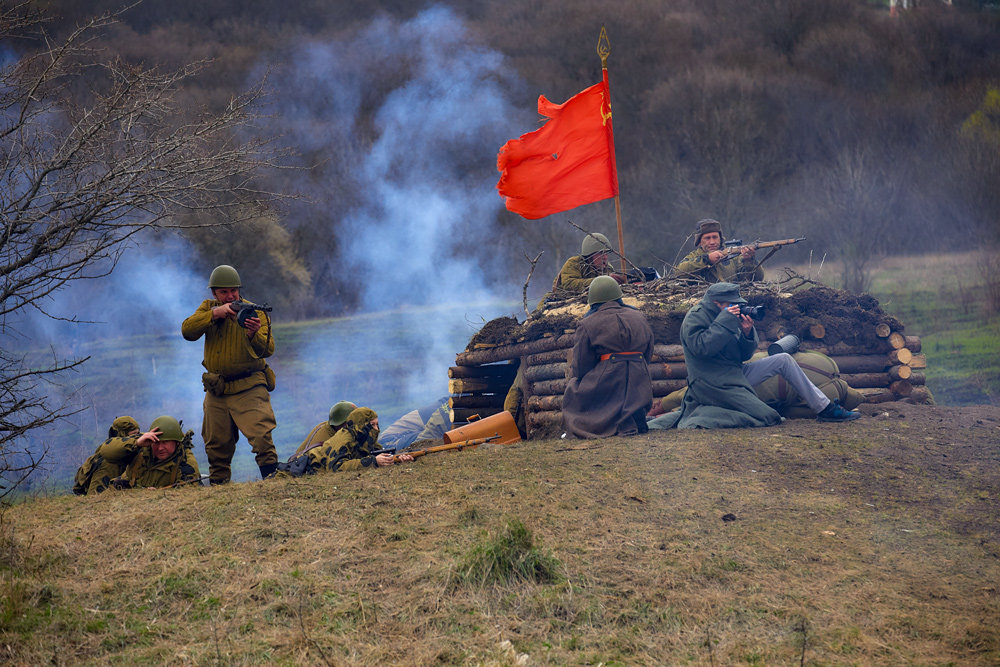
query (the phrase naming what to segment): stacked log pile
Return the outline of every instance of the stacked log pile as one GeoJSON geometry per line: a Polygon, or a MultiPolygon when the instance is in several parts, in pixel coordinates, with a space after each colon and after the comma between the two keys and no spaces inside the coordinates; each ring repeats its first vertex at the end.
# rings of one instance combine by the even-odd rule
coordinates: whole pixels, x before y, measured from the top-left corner
{"type": "MultiPolygon", "coordinates": [[[[905,399],[915,402],[933,401],[925,385],[926,360],[918,337],[904,335],[902,323],[881,311],[876,300],[868,295],[859,297],[820,286],[793,293],[782,292],[782,285],[756,283],[743,291],[752,305],[764,305],[767,315],[757,325],[763,348],[787,333],[795,333],[802,341],[801,349],[820,351],[837,361],[842,378],[865,396],[866,402],[875,403],[905,399]]],[[[485,325],[450,369],[453,421],[460,422],[476,411],[483,417],[501,410],[518,361],[523,367],[528,437],[550,437],[562,432],[562,395],[571,376],[569,360],[574,342],[573,324],[586,312],[585,303],[576,295],[552,304],[521,325],[513,318],[499,318],[485,325]]],[[[653,327],[656,344],[649,368],[655,400],[685,386],[687,373],[678,333],[685,311],[699,299],[705,288],[665,288],[648,283],[642,292],[627,294],[625,302],[642,309],[653,327]]]]}

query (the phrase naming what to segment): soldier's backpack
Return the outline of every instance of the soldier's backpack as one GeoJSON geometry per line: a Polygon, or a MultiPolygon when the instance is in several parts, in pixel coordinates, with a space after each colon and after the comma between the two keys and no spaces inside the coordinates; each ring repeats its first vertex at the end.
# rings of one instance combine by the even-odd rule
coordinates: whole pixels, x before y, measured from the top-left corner
{"type": "Polygon", "coordinates": [[[73,493],[77,495],[86,495],[94,473],[104,464],[104,459],[96,450],[91,456],[87,458],[77,471],[74,478],[74,484],[72,488],[73,493]]]}

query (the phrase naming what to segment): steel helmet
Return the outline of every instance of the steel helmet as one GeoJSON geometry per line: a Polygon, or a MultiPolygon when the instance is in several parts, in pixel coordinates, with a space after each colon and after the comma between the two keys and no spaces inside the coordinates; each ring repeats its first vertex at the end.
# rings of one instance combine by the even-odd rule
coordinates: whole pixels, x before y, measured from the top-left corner
{"type": "Polygon", "coordinates": [[[347,419],[349,415],[357,406],[351,402],[345,401],[340,401],[332,406],[329,414],[329,418],[328,422],[330,427],[337,427],[343,424],[347,419]]]}
{"type": "Polygon", "coordinates": [[[590,284],[588,292],[588,305],[593,305],[615,300],[620,299],[623,294],[621,287],[615,279],[609,276],[597,276],[590,284]]]}
{"type": "Polygon", "coordinates": [[[607,238],[602,234],[598,233],[593,233],[588,235],[582,240],[581,253],[585,257],[598,252],[606,252],[611,250],[611,245],[607,238]]]}
{"type": "Polygon", "coordinates": [[[161,416],[153,420],[149,430],[160,429],[159,440],[164,441],[172,440],[179,443],[183,441],[184,435],[180,423],[175,418],[168,416],[161,416]]]}
{"type": "Polygon", "coordinates": [[[138,422],[130,416],[120,416],[114,420],[109,430],[108,437],[125,437],[140,429],[138,422]]]}
{"type": "Polygon", "coordinates": [[[211,272],[208,288],[228,288],[241,287],[241,282],[240,277],[235,268],[229,265],[219,265],[211,272]]]}

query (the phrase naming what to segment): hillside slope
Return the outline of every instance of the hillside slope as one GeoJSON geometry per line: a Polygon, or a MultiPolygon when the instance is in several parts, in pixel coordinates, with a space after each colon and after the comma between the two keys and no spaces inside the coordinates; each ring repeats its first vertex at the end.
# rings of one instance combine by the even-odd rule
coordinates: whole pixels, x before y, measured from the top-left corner
{"type": "Polygon", "coordinates": [[[432,456],[387,470],[197,488],[34,499],[6,510],[0,544],[0,660],[16,665],[159,662],[246,664],[800,664],[996,664],[1000,659],[1000,515],[1000,407],[944,408],[891,403],[864,407],[865,419],[843,426],[796,420],[772,429],[657,433],[627,439],[539,441],[432,456]],[[514,564],[527,579],[492,580],[480,566],[514,564]]]}

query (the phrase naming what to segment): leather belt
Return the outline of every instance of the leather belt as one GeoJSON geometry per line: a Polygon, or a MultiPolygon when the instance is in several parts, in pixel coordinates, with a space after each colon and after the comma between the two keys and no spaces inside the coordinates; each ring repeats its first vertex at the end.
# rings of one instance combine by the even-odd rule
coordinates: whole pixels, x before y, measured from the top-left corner
{"type": "Polygon", "coordinates": [[[610,360],[614,361],[618,357],[628,357],[641,356],[642,354],[641,352],[633,351],[627,352],[618,352],[602,354],[600,357],[600,361],[606,361],[610,360]]]}

